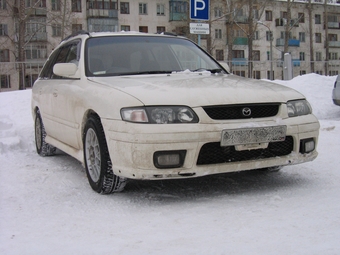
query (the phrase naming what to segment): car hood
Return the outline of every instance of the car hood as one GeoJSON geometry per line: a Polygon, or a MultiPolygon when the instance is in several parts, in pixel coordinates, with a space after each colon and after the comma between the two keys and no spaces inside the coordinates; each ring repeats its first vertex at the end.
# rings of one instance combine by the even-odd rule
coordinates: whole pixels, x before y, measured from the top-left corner
{"type": "Polygon", "coordinates": [[[284,102],[291,100],[305,98],[302,94],[290,88],[271,82],[244,78],[234,75],[213,74],[209,73],[177,73],[169,74],[147,75],[122,76],[116,77],[90,77],[89,79],[103,85],[109,86],[128,94],[137,99],[144,105],[187,105],[192,107],[201,106],[229,104],[257,103],[284,102]]]}

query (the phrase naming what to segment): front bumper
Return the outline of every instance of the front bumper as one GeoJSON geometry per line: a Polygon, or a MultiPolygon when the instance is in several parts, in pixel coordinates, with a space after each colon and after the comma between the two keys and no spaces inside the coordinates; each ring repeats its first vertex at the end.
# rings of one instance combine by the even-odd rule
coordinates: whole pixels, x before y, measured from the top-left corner
{"type": "MultiPolygon", "coordinates": [[[[232,121],[215,123],[179,124],[140,124],[111,120],[102,120],[106,136],[113,167],[114,173],[120,176],[133,179],[162,179],[195,177],[221,173],[233,172],[277,166],[281,166],[297,164],[314,160],[317,156],[316,149],[309,153],[300,153],[300,140],[313,138],[316,147],[318,141],[319,127],[319,123],[313,115],[308,115],[300,117],[283,119],[247,121],[232,121]],[[259,159],[254,159],[234,162],[206,164],[202,165],[197,164],[201,148],[207,143],[220,142],[223,129],[236,129],[242,127],[276,126],[274,125],[287,125],[287,136],[292,137],[293,141],[292,151],[286,155],[259,159]],[[160,169],[155,167],[154,160],[154,153],[160,151],[182,151],[186,151],[184,162],[181,167],[160,169]]],[[[260,149],[256,146],[253,148],[250,147],[246,150],[260,149]]]]}

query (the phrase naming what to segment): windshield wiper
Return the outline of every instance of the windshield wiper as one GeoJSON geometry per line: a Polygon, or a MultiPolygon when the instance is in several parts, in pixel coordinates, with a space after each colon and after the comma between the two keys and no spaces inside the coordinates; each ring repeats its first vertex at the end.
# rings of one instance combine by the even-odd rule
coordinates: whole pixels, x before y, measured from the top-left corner
{"type": "Polygon", "coordinates": [[[113,75],[133,75],[148,74],[169,74],[173,72],[171,71],[139,71],[135,72],[131,72],[117,73],[113,75]]]}
{"type": "Polygon", "coordinates": [[[199,69],[192,70],[192,72],[207,71],[211,72],[212,73],[218,73],[222,72],[222,69],[221,68],[211,69],[201,68],[197,68],[199,69]]]}

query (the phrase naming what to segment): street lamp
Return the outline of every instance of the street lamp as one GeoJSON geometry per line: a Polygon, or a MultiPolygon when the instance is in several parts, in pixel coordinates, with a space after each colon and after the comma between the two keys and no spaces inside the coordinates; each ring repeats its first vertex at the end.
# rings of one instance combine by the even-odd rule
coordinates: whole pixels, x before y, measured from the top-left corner
{"type": "Polygon", "coordinates": [[[262,25],[266,27],[269,31],[270,39],[270,80],[273,80],[273,54],[272,56],[273,52],[273,47],[272,43],[273,39],[273,33],[269,27],[269,26],[265,24],[261,21],[257,21],[257,23],[262,25]]]}

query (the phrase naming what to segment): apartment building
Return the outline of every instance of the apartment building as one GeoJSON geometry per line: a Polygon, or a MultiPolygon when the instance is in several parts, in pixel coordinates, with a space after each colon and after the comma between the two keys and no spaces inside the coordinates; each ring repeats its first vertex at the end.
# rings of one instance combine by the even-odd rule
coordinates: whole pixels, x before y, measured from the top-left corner
{"type": "Polygon", "coordinates": [[[323,0],[292,0],[288,1],[278,0],[210,0],[210,21],[201,21],[209,24],[210,35],[198,35],[190,34],[189,24],[198,21],[190,20],[189,10],[190,0],[142,0],[138,1],[124,0],[16,0],[12,1],[0,0],[0,91],[17,90],[22,83],[21,88],[31,86],[37,77],[44,62],[50,53],[60,42],[63,38],[78,30],[86,30],[90,32],[107,31],[136,31],[152,33],[168,32],[188,37],[197,42],[218,60],[228,62],[232,72],[245,77],[282,79],[284,66],[283,59],[285,52],[290,52],[293,64],[294,76],[307,73],[314,72],[325,75],[335,75],[339,72],[340,42],[340,1],[332,0],[325,4],[323,0]],[[19,35],[18,28],[20,8],[20,4],[24,7],[25,21],[24,58],[19,61],[18,47],[19,35]]]}

